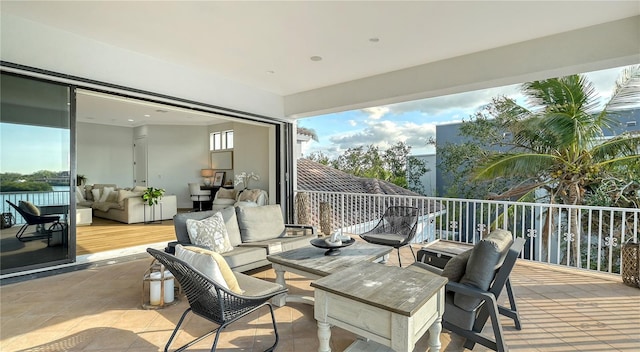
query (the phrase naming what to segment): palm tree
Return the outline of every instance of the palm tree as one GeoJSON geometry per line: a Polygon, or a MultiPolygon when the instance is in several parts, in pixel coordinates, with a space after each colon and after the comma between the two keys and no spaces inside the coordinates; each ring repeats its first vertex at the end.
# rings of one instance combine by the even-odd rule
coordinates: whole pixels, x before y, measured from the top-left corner
{"type": "MultiPolygon", "coordinates": [[[[474,169],[474,178],[478,180],[492,179],[498,177],[524,177],[529,181],[527,190],[543,187],[548,190],[550,201],[573,205],[583,204],[585,195],[589,188],[596,185],[613,172],[632,168],[640,171],[640,158],[638,154],[640,143],[640,134],[623,134],[605,141],[603,130],[614,127],[618,123],[616,116],[620,112],[640,103],[640,66],[633,66],[623,71],[617,82],[611,98],[603,105],[599,105],[593,85],[582,74],[531,82],[523,84],[521,89],[531,106],[527,108],[506,97],[494,102],[495,114],[507,122],[513,137],[513,147],[509,152],[493,154],[474,169]]],[[[578,210],[572,208],[569,215],[571,228],[579,237],[578,210]]],[[[575,241],[572,241],[570,258],[563,258],[574,264],[577,257],[575,250],[575,241]]]]}

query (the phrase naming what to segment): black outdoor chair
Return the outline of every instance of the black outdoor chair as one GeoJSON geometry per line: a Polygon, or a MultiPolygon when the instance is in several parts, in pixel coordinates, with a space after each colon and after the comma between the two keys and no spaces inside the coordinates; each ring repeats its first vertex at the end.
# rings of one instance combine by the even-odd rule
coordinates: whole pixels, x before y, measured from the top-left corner
{"type": "Polygon", "coordinates": [[[416,234],[419,212],[418,208],[406,206],[391,206],[385,210],[383,216],[374,228],[366,233],[360,234],[361,238],[370,243],[382,245],[391,246],[397,249],[400,267],[402,267],[399,248],[409,245],[415,261],[416,256],[410,244],[416,234]]]}
{"type": "Polygon", "coordinates": [[[269,302],[273,297],[285,293],[287,289],[278,284],[255,278],[238,272],[234,272],[240,286],[245,291],[241,296],[219,285],[185,262],[172,255],[149,247],[147,251],[171,272],[186,295],[190,306],[182,315],[166,345],[164,351],[168,351],[187,314],[191,312],[218,325],[216,328],[184,345],[175,351],[181,351],[189,347],[216,332],[211,351],[215,351],[218,341],[220,332],[232,323],[264,306],[268,307],[270,311],[275,335],[275,343],[266,351],[273,351],[277,345],[279,340],[273,308],[269,302]]]}
{"type": "MultiPolygon", "coordinates": [[[[520,318],[512,291],[508,295],[510,307],[500,306],[497,300],[505,286],[510,292],[509,277],[526,241],[522,238],[516,238],[505,249],[498,253],[487,251],[488,247],[495,247],[491,244],[484,246],[479,243],[474,247],[469,258],[470,263],[466,265],[466,272],[459,282],[449,280],[446,286],[445,310],[442,324],[445,329],[465,338],[464,347],[468,349],[473,349],[476,343],[480,344],[495,351],[502,352],[509,351],[503,336],[503,331],[499,316],[501,314],[514,320],[516,330],[522,330],[520,318]],[[490,316],[494,338],[483,335],[482,331],[490,316]],[[478,288],[477,285],[482,286],[482,281],[488,288],[478,288]]],[[[416,271],[425,270],[435,273],[442,274],[443,270],[421,262],[417,262],[408,268],[416,271]]]]}
{"type": "Polygon", "coordinates": [[[23,217],[26,222],[16,233],[16,237],[19,241],[24,242],[47,238],[49,241],[51,238],[53,228],[64,227],[59,221],[61,217],[54,215],[39,216],[26,211],[8,200],[5,201],[11,206],[23,217]],[[31,225],[43,225],[48,223],[52,223],[49,229],[44,233],[25,236],[26,229],[31,225]]]}

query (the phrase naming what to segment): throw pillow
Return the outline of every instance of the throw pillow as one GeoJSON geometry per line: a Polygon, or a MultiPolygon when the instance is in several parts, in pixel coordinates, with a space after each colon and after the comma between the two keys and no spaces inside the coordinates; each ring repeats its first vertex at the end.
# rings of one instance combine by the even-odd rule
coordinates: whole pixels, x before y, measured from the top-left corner
{"type": "Polygon", "coordinates": [[[470,249],[450,259],[444,267],[441,276],[447,277],[451,282],[457,282],[461,279],[465,272],[467,263],[473,249],[470,249]]]}
{"type": "Polygon", "coordinates": [[[18,206],[23,210],[31,214],[38,216],[40,216],[40,212],[39,208],[30,202],[26,201],[19,201],[19,205],[18,206]]]}
{"type": "Polygon", "coordinates": [[[273,205],[250,207],[236,207],[236,213],[242,241],[247,243],[271,239],[281,237],[285,232],[285,228],[280,205],[275,204],[273,205]]]}
{"type": "Polygon", "coordinates": [[[134,192],[145,192],[147,189],[147,187],[141,186],[135,186],[133,189],[134,192]]]}
{"type": "Polygon", "coordinates": [[[78,202],[82,202],[86,201],[85,197],[85,193],[84,188],[83,188],[76,186],[76,201],[78,202]]]}
{"type": "Polygon", "coordinates": [[[202,220],[188,219],[186,221],[187,232],[189,236],[191,243],[195,245],[204,247],[219,253],[223,253],[233,250],[233,247],[230,242],[224,220],[222,215],[220,212],[216,212],[210,217],[202,220]]]}
{"type": "Polygon", "coordinates": [[[220,188],[216,194],[216,198],[233,199],[235,199],[236,195],[236,191],[234,189],[230,189],[220,188]]]}
{"type": "Polygon", "coordinates": [[[101,190],[103,189],[97,188],[93,188],[92,190],[91,188],[92,197],[94,201],[98,202],[100,200],[101,194],[101,190]]]}
{"type": "Polygon", "coordinates": [[[222,286],[237,294],[241,294],[244,292],[239,285],[236,277],[223,257],[218,253],[205,249],[197,247],[176,245],[176,257],[188,263],[203,274],[222,286]]]}
{"type": "Polygon", "coordinates": [[[110,192],[106,200],[106,202],[115,203],[119,202],[118,201],[119,191],[117,190],[113,190],[115,191],[110,192]]]}
{"type": "Polygon", "coordinates": [[[99,202],[107,202],[107,200],[109,197],[110,193],[114,191],[114,187],[104,187],[102,190],[102,192],[100,194],[99,202]]]}
{"type": "Polygon", "coordinates": [[[262,190],[258,189],[253,189],[249,190],[244,190],[239,196],[238,201],[246,201],[257,202],[258,198],[262,192],[262,190]]]}

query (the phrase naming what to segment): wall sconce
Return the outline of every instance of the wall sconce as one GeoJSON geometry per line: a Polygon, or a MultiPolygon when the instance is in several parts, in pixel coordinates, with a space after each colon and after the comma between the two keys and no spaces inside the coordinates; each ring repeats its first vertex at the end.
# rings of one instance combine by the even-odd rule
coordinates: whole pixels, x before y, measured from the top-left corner
{"type": "Polygon", "coordinates": [[[201,169],[201,175],[204,179],[204,183],[206,186],[210,186],[211,182],[211,180],[210,178],[214,176],[214,170],[212,169],[201,169]]]}

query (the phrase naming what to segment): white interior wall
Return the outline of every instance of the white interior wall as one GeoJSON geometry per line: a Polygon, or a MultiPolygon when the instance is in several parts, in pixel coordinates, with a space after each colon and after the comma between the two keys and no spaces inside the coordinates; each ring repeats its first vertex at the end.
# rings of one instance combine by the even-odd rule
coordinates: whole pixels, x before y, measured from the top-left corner
{"type": "Polygon", "coordinates": [[[188,183],[193,182],[202,183],[203,181],[199,171],[204,168],[209,168],[208,137],[208,128],[204,126],[181,126],[149,125],[147,137],[148,149],[148,186],[165,189],[166,194],[172,194],[177,196],[178,208],[191,208],[192,204],[188,188],[188,183]]]}
{"type": "Polygon", "coordinates": [[[251,124],[234,123],[234,173],[238,174],[242,172],[256,172],[260,177],[260,181],[251,181],[250,188],[259,188],[268,191],[270,195],[269,201],[273,202],[270,190],[270,179],[273,179],[273,174],[271,174],[270,159],[269,136],[270,126],[262,126],[251,124]]]}
{"type": "Polygon", "coordinates": [[[77,160],[78,174],[86,175],[88,184],[101,183],[114,183],[121,187],[133,187],[133,129],[126,127],[121,127],[83,123],[77,123],[77,160]]]}

